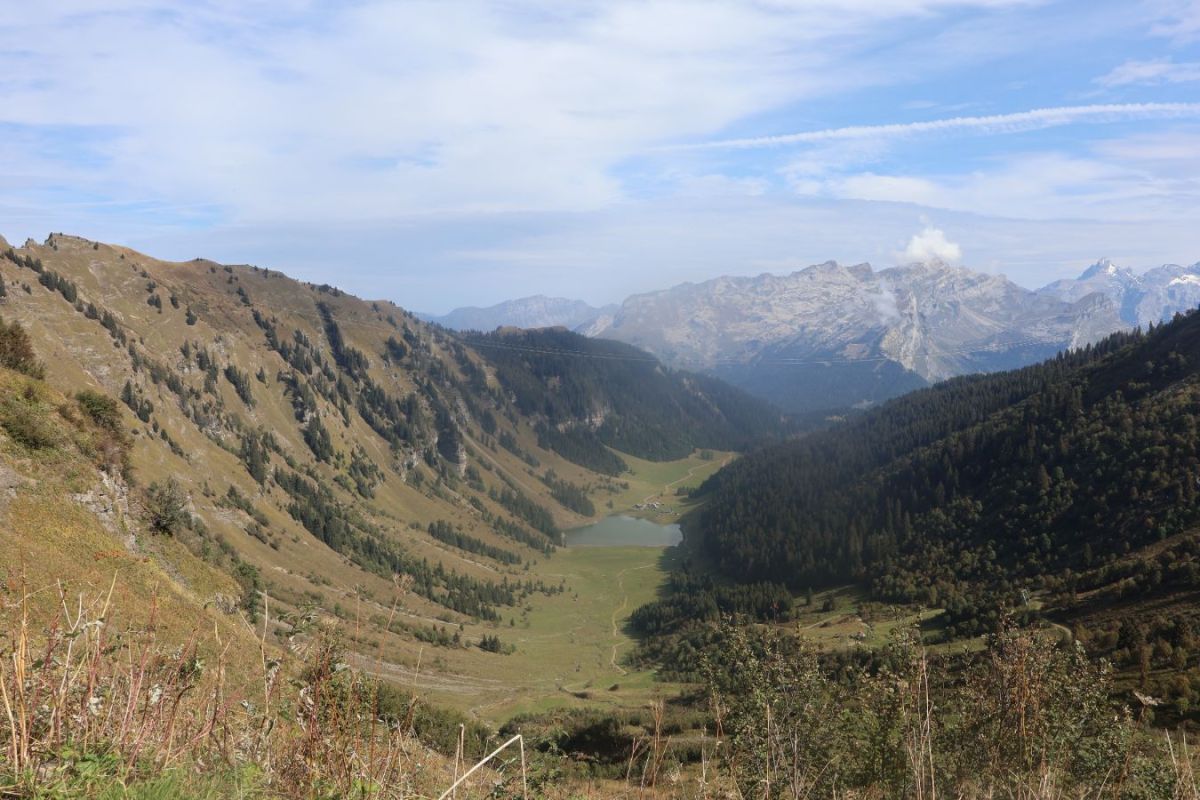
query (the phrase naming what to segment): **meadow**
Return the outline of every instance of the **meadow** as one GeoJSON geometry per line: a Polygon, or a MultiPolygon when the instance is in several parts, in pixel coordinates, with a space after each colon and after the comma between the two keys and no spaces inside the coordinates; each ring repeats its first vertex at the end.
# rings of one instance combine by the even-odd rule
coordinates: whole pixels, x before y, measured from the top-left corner
{"type": "MultiPolygon", "coordinates": [[[[498,724],[518,714],[564,708],[626,709],[643,708],[656,699],[677,694],[681,686],[655,680],[652,671],[630,669],[622,662],[635,643],[625,626],[631,611],[652,600],[678,554],[676,548],[638,547],[564,547],[532,566],[531,577],[567,587],[565,592],[550,596],[532,595],[521,610],[490,629],[513,649],[507,655],[481,654],[475,650],[430,649],[423,669],[390,667],[387,676],[434,702],[498,724]]],[[[728,453],[696,454],[671,462],[651,462],[622,455],[632,469],[618,479],[622,494],[612,496],[612,508],[601,508],[605,514],[628,513],[664,524],[674,522],[695,503],[674,493],[680,488],[694,488],[734,456],[728,453]],[[658,500],[670,509],[657,512],[634,508],[658,500]]]]}

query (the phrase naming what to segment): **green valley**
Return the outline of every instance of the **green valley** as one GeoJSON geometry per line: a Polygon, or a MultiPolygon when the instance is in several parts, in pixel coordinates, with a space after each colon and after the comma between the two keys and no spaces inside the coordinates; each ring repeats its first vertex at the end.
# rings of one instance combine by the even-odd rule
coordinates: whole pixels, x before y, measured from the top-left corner
{"type": "MultiPolygon", "coordinates": [[[[4,295],[0,333],[0,517],[4,522],[5,704],[12,791],[27,792],[53,777],[71,798],[112,783],[172,780],[296,796],[320,784],[338,792],[408,781],[399,795],[432,794],[488,749],[510,739],[528,745],[540,793],[557,780],[616,791],[665,777],[693,787],[716,762],[725,788],[748,787],[799,747],[761,730],[759,714],[777,714],[829,742],[804,751],[848,784],[879,793],[924,779],[897,763],[878,773],[863,758],[893,759],[913,746],[964,781],[979,768],[993,781],[1031,780],[1038,766],[1005,752],[986,764],[955,760],[946,748],[954,738],[1006,731],[1009,723],[979,716],[1017,681],[1040,680],[1029,701],[1058,715],[1036,747],[1048,746],[1059,724],[1079,729],[1053,768],[1079,788],[1099,780],[1082,752],[1124,753],[1130,782],[1146,787],[1163,764],[1149,725],[1193,726],[1197,707],[1195,588],[1197,459],[1194,433],[1200,317],[1190,315],[1015,371],[950,380],[877,407],[802,424],[718,381],[669,369],[639,350],[554,329],[459,335],[422,322],[391,303],[366,301],[255,267],[160,262],[126,249],[57,234],[42,244],[0,248],[4,295]],[[568,531],[608,518],[611,525],[681,525],[686,537],[678,546],[603,546],[565,546],[568,531]],[[69,750],[76,734],[116,757],[93,782],[69,750]],[[176,726],[199,748],[183,779],[163,767],[178,760],[176,726]],[[1098,722],[1132,698],[1147,698],[1137,716],[1118,716],[1109,737],[1098,722]],[[200,768],[217,758],[233,772],[200,768]],[[78,681],[103,674],[102,689],[78,681]]],[[[513,790],[516,773],[493,765],[480,774],[513,790]]]]}

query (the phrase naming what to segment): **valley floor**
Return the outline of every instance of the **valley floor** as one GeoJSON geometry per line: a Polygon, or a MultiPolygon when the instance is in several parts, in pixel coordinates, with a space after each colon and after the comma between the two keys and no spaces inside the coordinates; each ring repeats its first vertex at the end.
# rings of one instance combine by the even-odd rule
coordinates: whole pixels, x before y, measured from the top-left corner
{"type": "MultiPolygon", "coordinates": [[[[677,554],[676,548],[644,547],[564,547],[534,565],[529,577],[567,586],[565,592],[551,596],[535,595],[495,627],[481,626],[478,632],[492,631],[515,650],[507,655],[482,653],[476,649],[426,647],[414,663],[401,664],[361,657],[357,664],[419,694],[433,703],[460,710],[497,725],[519,714],[562,708],[624,709],[645,707],[651,700],[679,693],[680,686],[656,680],[653,671],[631,671],[623,662],[635,643],[625,626],[631,612],[654,598],[677,554]]],[[[622,454],[632,470],[616,479],[623,492],[612,497],[611,508],[598,501],[600,515],[627,513],[661,524],[674,523],[695,504],[678,490],[695,487],[735,457],[732,453],[714,452],[669,462],[648,462],[622,454]]]]}

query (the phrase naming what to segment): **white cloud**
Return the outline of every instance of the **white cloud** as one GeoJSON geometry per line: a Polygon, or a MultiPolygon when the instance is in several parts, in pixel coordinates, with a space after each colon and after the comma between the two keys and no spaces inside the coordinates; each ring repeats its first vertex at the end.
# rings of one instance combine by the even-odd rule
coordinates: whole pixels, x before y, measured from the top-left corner
{"type": "Polygon", "coordinates": [[[1116,67],[1107,74],[1095,80],[1103,86],[1112,87],[1140,84],[1169,84],[1200,81],[1200,62],[1175,62],[1168,58],[1148,60],[1129,60],[1116,67]]]}
{"type": "Polygon", "coordinates": [[[962,260],[962,249],[958,244],[948,240],[943,230],[929,226],[912,236],[902,254],[905,263],[922,262],[940,262],[948,264],[959,264],[962,260]]]}
{"type": "Polygon", "coordinates": [[[879,294],[873,294],[866,296],[874,308],[881,324],[885,325],[899,320],[901,316],[899,312],[897,299],[892,288],[885,283],[881,283],[879,294]]]}
{"type": "MultiPolygon", "coordinates": [[[[1179,241],[1194,242],[1198,169],[1188,137],[1129,139],[1066,152],[989,155],[970,163],[905,150],[921,136],[1022,131],[1068,124],[1196,117],[1196,104],[1086,105],[982,116],[1012,96],[970,67],[1011,64],[1015,55],[1085,41],[1104,11],[1017,0],[581,0],[571,3],[482,0],[328,3],[305,0],[207,0],[189,5],[160,0],[63,0],[52,3],[0,4],[0,37],[20,44],[0,51],[0,219],[10,239],[64,229],[182,259],[199,255],[262,263],[435,311],[445,302],[491,302],[539,290],[609,299],[676,280],[827,260],[888,262],[914,229],[915,203],[934,209],[972,258],[1035,274],[1049,263],[1069,274],[1103,253],[1196,260],[1179,241]],[[887,119],[909,96],[940,96],[947,100],[927,115],[977,114],[921,123],[830,128],[797,135],[795,151],[740,153],[721,143],[705,151],[664,150],[670,143],[829,125],[828,118],[887,119]],[[1046,24],[1046,13],[1071,18],[1071,25],[1046,24]],[[950,99],[981,103],[962,112],[950,99]]],[[[1186,7],[1168,19],[1173,36],[1186,36],[1186,7]]],[[[1102,23],[1128,22],[1116,3],[1102,23]]],[[[744,149],[789,141],[749,138],[744,149]]]]}
{"type": "Polygon", "coordinates": [[[1200,151],[1200,129],[1192,128],[1142,133],[1126,137],[1097,142],[1092,149],[1099,156],[1112,160],[1131,164],[1166,175],[1172,175],[1179,178],[1200,177],[1200,169],[1196,156],[1200,151]]]}
{"type": "Polygon", "coordinates": [[[0,176],[38,166],[41,183],[77,187],[82,193],[128,202],[211,203],[236,221],[385,219],[414,214],[528,210],[581,211],[618,202],[626,190],[612,172],[624,160],[666,141],[705,136],[755,113],[892,78],[861,54],[898,21],[1023,4],[1018,0],[907,0],[840,2],[629,0],[567,4],[421,1],[316,5],[214,0],[190,6],[151,0],[115,0],[100,12],[94,2],[71,0],[0,14],[0,35],[22,47],[0,55],[1,123],[94,141],[92,160],[53,159],[35,143],[0,161],[0,176]]]}
{"type": "Polygon", "coordinates": [[[1010,219],[1082,219],[1152,222],[1156,220],[1194,219],[1200,203],[1200,164],[1194,156],[1200,149],[1200,130],[1185,128],[1101,140],[1082,146],[1078,154],[1053,151],[1018,152],[990,158],[960,170],[929,174],[850,169],[812,176],[805,182],[791,184],[794,191],[801,196],[903,203],[1010,219]]]}
{"type": "Polygon", "coordinates": [[[970,131],[988,134],[1024,132],[1081,123],[1098,123],[1155,119],[1200,118],[1200,103],[1158,103],[1099,104],[1045,108],[1005,114],[951,118],[896,124],[850,126],[771,136],[720,140],[681,146],[677,149],[745,149],[841,140],[897,138],[927,133],[970,131]]]}
{"type": "Polygon", "coordinates": [[[1192,42],[1200,37],[1200,3],[1195,0],[1160,0],[1155,4],[1159,13],[1159,19],[1151,29],[1154,34],[1166,37],[1182,44],[1192,42]]]}

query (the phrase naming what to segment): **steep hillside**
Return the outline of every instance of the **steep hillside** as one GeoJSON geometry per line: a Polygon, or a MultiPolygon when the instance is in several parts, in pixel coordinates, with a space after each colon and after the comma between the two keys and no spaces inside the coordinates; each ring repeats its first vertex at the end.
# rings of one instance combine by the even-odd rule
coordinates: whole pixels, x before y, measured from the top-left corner
{"type": "Polygon", "coordinates": [[[6,609],[16,608],[27,592],[37,621],[46,619],[63,603],[107,598],[114,612],[125,624],[144,625],[154,616],[164,641],[179,645],[201,628],[244,646],[234,651],[239,660],[252,656],[254,633],[246,623],[258,606],[251,578],[234,554],[224,554],[223,564],[208,563],[192,554],[177,538],[155,530],[157,507],[150,496],[131,488],[126,479],[130,443],[116,400],[85,390],[68,397],[41,380],[46,368],[35,356],[14,359],[14,351],[32,350],[19,325],[0,320],[0,547],[5,555],[0,570],[6,609]]]}
{"type": "Polygon", "coordinates": [[[539,444],[589,468],[616,474],[624,468],[618,457],[608,451],[609,447],[641,458],[659,460],[682,458],[697,448],[742,449],[755,442],[781,436],[787,427],[781,413],[767,404],[711,377],[668,369],[647,353],[622,343],[590,339],[563,329],[523,330],[509,329],[486,335],[472,335],[466,340],[484,356],[520,413],[541,421],[537,429],[539,444]]]}
{"type": "MultiPolygon", "coordinates": [[[[596,513],[589,495],[609,498],[622,490],[609,478],[560,456],[538,432],[559,419],[515,401],[497,376],[497,367],[443,329],[427,325],[391,303],[362,301],[331,287],[302,284],[271,270],[201,261],[165,263],[126,249],[55,234],[42,243],[0,248],[0,274],[5,289],[0,314],[27,328],[50,385],[70,397],[82,389],[119,400],[119,425],[131,438],[127,473],[139,497],[151,486],[177,485],[182,504],[196,521],[167,540],[162,569],[203,603],[238,597],[249,614],[268,596],[272,620],[316,614],[344,621],[353,650],[373,668],[408,679],[444,668],[430,665],[426,647],[446,648],[458,681],[483,681],[504,650],[496,625],[525,617],[530,597],[559,595],[570,587],[560,577],[544,580],[528,568],[555,550],[560,529],[581,523],[596,513]]],[[[50,563],[51,549],[31,531],[14,541],[15,556],[50,563]]],[[[734,428],[725,419],[713,439],[727,440],[734,428]]],[[[731,390],[709,386],[705,399],[731,390]]]]}
{"type": "Polygon", "coordinates": [[[463,722],[470,753],[479,753],[487,730],[463,717],[429,707],[415,696],[339,666],[342,650],[332,626],[315,626],[310,614],[287,618],[261,594],[260,572],[192,515],[185,497],[171,481],[138,488],[129,481],[131,441],[117,400],[89,389],[67,397],[43,381],[46,370],[21,324],[0,320],[0,549],[0,693],[5,723],[0,755],[0,794],[16,797],[157,797],[310,796],[316,788],[342,796],[369,786],[374,797],[398,796],[391,786],[419,786],[426,795],[454,779],[448,759],[436,751],[453,752],[463,722]]]}
{"type": "Polygon", "coordinates": [[[1141,670],[1141,681],[1177,701],[1178,711],[1192,713],[1200,684],[1196,645],[1200,584],[1200,314],[1193,313],[1145,333],[1116,334],[1098,344],[1019,371],[955,379],[906,396],[831,429],[751,455],[716,474],[700,490],[709,497],[689,534],[720,572],[737,583],[723,589],[710,580],[676,577],[666,600],[636,613],[634,622],[645,632],[661,632],[724,609],[768,620],[790,608],[788,592],[850,584],[862,586],[871,600],[941,609],[936,624],[951,638],[992,630],[1004,615],[1043,615],[1076,625],[1077,636],[1122,666],[1141,670]]]}

